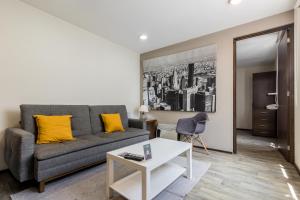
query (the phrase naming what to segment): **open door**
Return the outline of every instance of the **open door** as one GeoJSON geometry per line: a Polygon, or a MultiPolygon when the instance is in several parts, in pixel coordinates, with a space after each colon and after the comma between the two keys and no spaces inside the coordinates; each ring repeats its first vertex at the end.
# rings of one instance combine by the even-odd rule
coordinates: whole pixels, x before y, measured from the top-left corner
{"type": "Polygon", "coordinates": [[[282,33],[280,39],[278,39],[278,66],[277,71],[279,72],[277,81],[278,85],[277,90],[278,94],[277,98],[279,106],[277,112],[277,134],[278,140],[277,142],[279,150],[288,162],[294,163],[294,154],[295,149],[294,132],[294,24],[289,24],[284,26],[278,27],[260,32],[242,36],[233,39],[233,108],[233,153],[237,153],[237,110],[236,112],[237,102],[236,100],[237,92],[237,43],[238,41],[280,31],[282,33]]]}
{"type": "Polygon", "coordinates": [[[292,28],[282,31],[282,36],[279,42],[278,51],[278,100],[279,106],[277,114],[278,146],[280,151],[287,161],[293,162],[294,158],[293,151],[294,153],[293,145],[294,141],[293,134],[293,126],[294,116],[293,105],[294,101],[293,80],[294,79],[293,72],[293,32],[292,28]]]}

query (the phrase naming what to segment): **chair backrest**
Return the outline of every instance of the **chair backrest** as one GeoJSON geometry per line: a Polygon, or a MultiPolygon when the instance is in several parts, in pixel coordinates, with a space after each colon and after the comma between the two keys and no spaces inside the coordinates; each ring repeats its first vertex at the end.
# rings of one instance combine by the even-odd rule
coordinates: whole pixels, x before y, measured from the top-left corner
{"type": "Polygon", "coordinates": [[[203,112],[201,112],[197,114],[193,117],[193,119],[195,123],[195,124],[200,123],[204,123],[208,120],[208,116],[207,113],[203,112]]]}

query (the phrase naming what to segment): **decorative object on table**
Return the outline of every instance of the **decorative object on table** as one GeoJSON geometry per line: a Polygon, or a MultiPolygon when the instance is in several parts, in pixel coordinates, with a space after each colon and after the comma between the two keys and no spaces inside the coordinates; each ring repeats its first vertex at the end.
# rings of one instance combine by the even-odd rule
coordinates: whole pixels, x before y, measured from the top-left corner
{"type": "Polygon", "coordinates": [[[158,121],[155,119],[147,119],[146,122],[146,126],[148,131],[150,131],[149,139],[152,139],[158,137],[157,134],[158,128],[157,130],[158,125],[158,121]]]}
{"type": "Polygon", "coordinates": [[[175,54],[146,60],[143,63],[143,67],[144,71],[143,76],[143,99],[144,105],[148,105],[151,111],[152,110],[183,111],[206,112],[216,112],[216,49],[216,45],[211,45],[175,54]]]}
{"type": "Polygon", "coordinates": [[[139,111],[141,114],[141,119],[146,120],[146,117],[145,113],[149,112],[148,106],[146,105],[141,105],[139,109],[139,111]]]}
{"type": "Polygon", "coordinates": [[[182,140],[193,144],[193,141],[196,141],[202,145],[207,153],[208,154],[207,146],[206,145],[202,139],[200,135],[201,134],[205,131],[206,123],[206,122],[208,119],[207,113],[201,112],[191,118],[187,118],[179,119],[177,123],[176,131],[178,135],[178,140],[180,140],[182,135],[182,140]]]}
{"type": "Polygon", "coordinates": [[[143,146],[144,152],[144,156],[145,160],[153,159],[152,158],[151,145],[149,144],[147,144],[143,146]]]}

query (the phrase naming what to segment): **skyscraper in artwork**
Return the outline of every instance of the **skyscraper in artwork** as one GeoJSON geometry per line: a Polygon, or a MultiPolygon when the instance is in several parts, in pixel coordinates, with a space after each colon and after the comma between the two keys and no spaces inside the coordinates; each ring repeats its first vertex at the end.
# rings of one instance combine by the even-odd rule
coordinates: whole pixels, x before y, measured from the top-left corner
{"type": "Polygon", "coordinates": [[[194,73],[194,63],[190,63],[189,65],[188,63],[188,86],[186,87],[190,88],[193,87],[193,83],[194,73]]]}

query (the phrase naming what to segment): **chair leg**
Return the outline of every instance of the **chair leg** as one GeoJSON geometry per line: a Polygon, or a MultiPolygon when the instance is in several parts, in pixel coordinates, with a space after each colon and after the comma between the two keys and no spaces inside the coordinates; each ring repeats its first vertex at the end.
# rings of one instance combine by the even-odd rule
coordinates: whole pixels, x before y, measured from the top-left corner
{"type": "Polygon", "coordinates": [[[199,139],[207,154],[209,154],[206,144],[204,142],[200,136],[199,139]]]}

